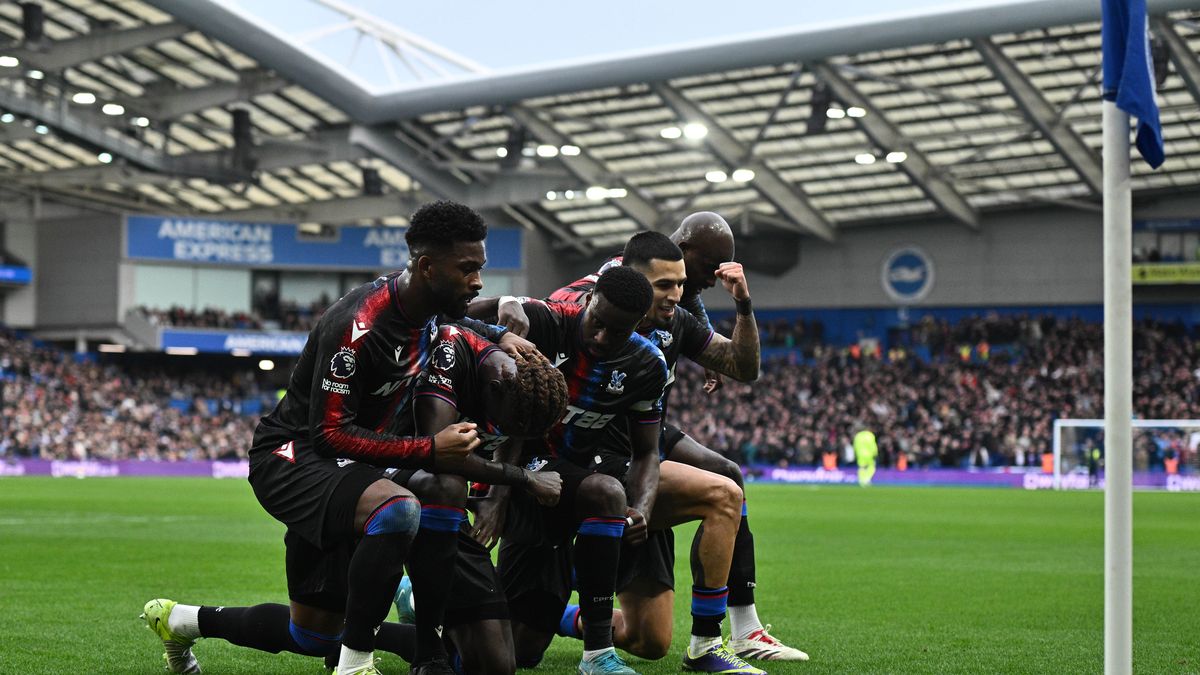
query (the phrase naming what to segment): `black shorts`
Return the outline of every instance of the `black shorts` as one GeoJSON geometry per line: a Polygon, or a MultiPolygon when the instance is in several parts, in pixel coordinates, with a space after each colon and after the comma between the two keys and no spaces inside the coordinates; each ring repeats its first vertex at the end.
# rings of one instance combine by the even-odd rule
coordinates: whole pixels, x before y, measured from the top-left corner
{"type": "Polygon", "coordinates": [[[268,447],[254,447],[250,453],[250,483],[257,498],[268,513],[287,526],[285,537],[287,578],[290,598],[300,603],[338,612],[344,611],[349,560],[357,540],[353,526],[359,498],[370,485],[383,477],[383,470],[366,464],[325,458],[316,454],[305,441],[294,441],[290,449],[294,462],[275,452],[280,446],[273,443],[268,447]]]}
{"type": "Polygon", "coordinates": [[[572,547],[568,544],[523,544],[504,538],[500,546],[497,568],[504,590],[512,620],[544,633],[553,634],[557,631],[560,619],[574,589],[574,581],[572,547]]]}
{"type": "MultiPolygon", "coordinates": [[[[583,481],[596,472],[562,458],[535,458],[525,467],[532,471],[557,471],[562,479],[562,488],[558,504],[553,507],[545,507],[539,504],[536,499],[525,490],[514,489],[508,503],[503,534],[504,539],[528,545],[552,545],[566,543],[572,539],[578,526],[578,520],[575,509],[576,496],[583,481]]],[[[623,469],[617,478],[623,482],[623,469]]]]}
{"type": "Polygon", "coordinates": [[[459,531],[455,576],[445,609],[444,624],[447,628],[488,620],[509,620],[509,611],[501,580],[492,562],[489,550],[469,535],[469,525],[464,521],[459,531]]]}
{"type": "Polygon", "coordinates": [[[636,581],[646,582],[667,590],[673,590],[675,585],[674,569],[676,557],[673,530],[650,531],[647,541],[637,546],[623,544],[619,558],[616,592],[621,593],[636,581]]]}
{"type": "Polygon", "coordinates": [[[668,459],[672,451],[675,447],[686,435],[679,427],[664,421],[660,438],[660,459],[664,461],[668,459]]]}

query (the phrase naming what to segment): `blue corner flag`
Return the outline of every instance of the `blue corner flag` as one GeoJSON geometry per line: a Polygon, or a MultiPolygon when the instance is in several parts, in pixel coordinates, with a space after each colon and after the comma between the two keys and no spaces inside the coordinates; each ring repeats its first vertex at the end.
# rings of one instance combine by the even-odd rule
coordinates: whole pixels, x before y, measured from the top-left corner
{"type": "Polygon", "coordinates": [[[1136,145],[1144,160],[1153,168],[1158,168],[1164,161],[1164,144],[1155,94],[1154,75],[1148,40],[1146,0],[1102,0],[1102,42],[1103,98],[1115,102],[1117,107],[1138,119],[1136,145]]]}

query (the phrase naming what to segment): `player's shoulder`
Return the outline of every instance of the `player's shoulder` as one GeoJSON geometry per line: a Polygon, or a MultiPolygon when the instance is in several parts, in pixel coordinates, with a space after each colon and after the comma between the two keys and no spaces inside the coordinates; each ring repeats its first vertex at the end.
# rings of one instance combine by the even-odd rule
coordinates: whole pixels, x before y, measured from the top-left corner
{"type": "Polygon", "coordinates": [[[630,350],[639,360],[643,361],[650,366],[661,364],[664,371],[666,367],[666,359],[661,349],[648,338],[635,332],[630,338],[630,350]]]}
{"type": "Polygon", "coordinates": [[[437,330],[437,344],[442,345],[447,345],[477,354],[477,355],[496,348],[495,344],[486,337],[467,327],[452,323],[447,323],[439,326],[437,330]]]}

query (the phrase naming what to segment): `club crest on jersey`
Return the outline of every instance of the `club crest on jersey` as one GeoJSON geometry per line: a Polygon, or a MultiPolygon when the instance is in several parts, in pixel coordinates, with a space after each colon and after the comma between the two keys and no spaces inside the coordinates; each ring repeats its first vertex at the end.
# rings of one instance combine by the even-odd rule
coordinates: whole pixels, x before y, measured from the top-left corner
{"type": "Polygon", "coordinates": [[[347,347],[343,347],[335,354],[331,360],[330,371],[333,377],[340,379],[347,379],[354,375],[356,368],[356,354],[354,349],[347,347]]]}
{"type": "Polygon", "coordinates": [[[438,345],[433,354],[433,366],[442,370],[450,370],[455,364],[456,359],[454,346],[447,343],[443,343],[438,345]]]}
{"type": "Polygon", "coordinates": [[[670,347],[673,341],[673,335],[670,331],[662,330],[657,330],[656,332],[660,343],[663,348],[670,347]]]}
{"type": "Polygon", "coordinates": [[[616,395],[623,393],[624,389],[623,381],[626,377],[626,373],[616,370],[611,373],[611,379],[605,388],[608,393],[616,395]]]}

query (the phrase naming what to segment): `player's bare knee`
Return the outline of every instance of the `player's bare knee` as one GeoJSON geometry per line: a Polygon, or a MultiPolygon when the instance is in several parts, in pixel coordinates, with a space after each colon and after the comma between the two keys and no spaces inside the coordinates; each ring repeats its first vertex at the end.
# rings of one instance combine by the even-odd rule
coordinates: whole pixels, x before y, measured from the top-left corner
{"type": "Polygon", "coordinates": [[[422,503],[449,506],[464,507],[466,503],[466,480],[460,476],[449,474],[436,474],[422,471],[415,474],[409,482],[409,487],[422,503]]]}
{"type": "Polygon", "coordinates": [[[592,514],[603,515],[625,514],[626,506],[626,496],[624,488],[616,478],[604,474],[594,473],[583,480],[577,493],[577,510],[584,515],[592,514]]]}
{"type": "Polygon", "coordinates": [[[668,634],[665,639],[652,629],[647,631],[643,631],[624,649],[633,655],[646,660],[658,660],[664,658],[670,651],[670,638],[668,634]]]}
{"type": "Polygon", "coordinates": [[[706,491],[706,500],[711,506],[715,513],[724,518],[736,519],[740,514],[741,506],[743,499],[743,491],[732,481],[722,476],[710,484],[706,491]]]}
{"type": "Polygon", "coordinates": [[[728,478],[736,484],[740,490],[744,490],[744,476],[740,466],[735,462],[724,457],[720,457],[720,461],[712,471],[717,474],[728,478]]]}

